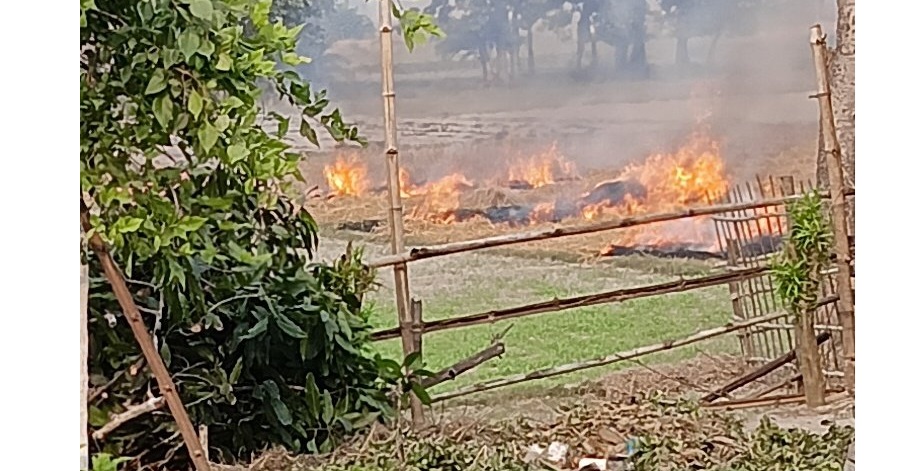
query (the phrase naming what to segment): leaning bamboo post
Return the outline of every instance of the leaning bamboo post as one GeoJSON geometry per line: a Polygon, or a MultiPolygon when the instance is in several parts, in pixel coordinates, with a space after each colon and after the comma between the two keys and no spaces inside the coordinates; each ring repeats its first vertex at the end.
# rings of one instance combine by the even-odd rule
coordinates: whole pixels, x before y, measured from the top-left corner
{"type": "MultiPolygon", "coordinates": [[[[398,153],[393,70],[393,57],[391,0],[379,0],[381,64],[383,107],[385,138],[385,154],[388,176],[388,190],[390,205],[388,219],[391,232],[391,252],[395,255],[404,252],[403,210],[401,197],[399,157],[398,153]]],[[[396,306],[402,331],[402,346],[405,357],[416,351],[417,342],[412,327],[421,321],[414,318],[414,312],[410,308],[409,283],[406,263],[396,263],[393,268],[395,287],[396,306]]],[[[421,425],[423,417],[423,407],[418,397],[411,396],[411,412],[414,425],[421,425]]]]}
{"type": "MultiPolygon", "coordinates": [[[[712,402],[723,397],[727,397],[730,393],[764,377],[796,359],[797,353],[794,349],[735,379],[729,383],[701,398],[703,402],[712,402]]],[[[815,338],[818,346],[831,338],[831,334],[827,332],[823,332],[815,338]]]]}
{"type": "MultiPolygon", "coordinates": [[[[80,470],[89,470],[89,458],[87,429],[88,421],[88,314],[87,316],[89,283],[88,276],[88,265],[81,260],[80,271],[80,360],[80,427],[80,470]]],[[[81,236],[81,245],[84,245],[84,238],[81,236]]]]}
{"type": "Polygon", "coordinates": [[[835,126],[827,68],[827,55],[826,39],[819,24],[811,28],[811,43],[813,51],[818,89],[816,96],[820,108],[823,143],[823,150],[826,157],[833,221],[834,244],[836,256],[836,288],[839,299],[837,306],[838,317],[843,330],[843,354],[845,362],[844,369],[846,388],[852,393],[854,388],[855,340],[854,300],[850,272],[850,264],[852,257],[849,248],[846,198],[840,147],[836,137],[835,126]]]}
{"type": "MultiPolygon", "coordinates": [[[[88,240],[88,244],[99,260],[105,275],[108,280],[147,362],[158,384],[160,391],[177,423],[180,432],[195,467],[196,471],[210,471],[210,467],[189,417],[176,389],[175,385],[158,351],[121,273],[112,258],[105,244],[99,235],[94,233],[88,240]]],[[[88,210],[81,198],[81,223],[84,231],[88,234],[91,229],[88,210]]]]}

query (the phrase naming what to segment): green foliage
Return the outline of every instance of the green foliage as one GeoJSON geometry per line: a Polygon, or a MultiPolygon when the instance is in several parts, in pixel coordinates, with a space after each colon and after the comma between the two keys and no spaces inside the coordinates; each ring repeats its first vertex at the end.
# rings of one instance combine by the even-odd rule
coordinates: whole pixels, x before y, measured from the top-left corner
{"type": "Polygon", "coordinates": [[[817,470],[840,470],[846,450],[854,436],[854,428],[847,426],[830,425],[825,433],[818,434],[799,428],[782,429],[767,417],[763,417],[759,426],[752,433],[746,433],[739,418],[735,415],[701,409],[697,401],[691,400],[670,401],[655,397],[651,398],[661,411],[660,426],[641,437],[641,447],[630,460],[635,471],[652,471],[682,469],[700,469],[714,471],[817,470]]]}
{"type": "Polygon", "coordinates": [[[444,38],[445,34],[436,24],[432,16],[415,8],[405,9],[400,9],[397,3],[392,1],[392,12],[393,16],[399,19],[402,36],[408,49],[411,53],[415,47],[425,43],[427,36],[439,38],[444,38]]]}
{"type": "Polygon", "coordinates": [[[782,252],[773,260],[771,268],[779,296],[790,313],[799,314],[816,301],[820,284],[820,271],[829,264],[833,241],[833,237],[822,199],[816,190],[795,201],[786,205],[789,233],[782,252]]]}
{"type": "Polygon", "coordinates": [[[855,429],[850,426],[831,425],[825,433],[818,435],[802,429],[783,429],[764,416],[759,426],[752,435],[745,451],[723,469],[738,471],[776,471],[795,470],[840,471],[843,467],[844,457],[849,445],[854,439],[855,429]]]}
{"type": "MultiPolygon", "coordinates": [[[[294,72],[280,68],[308,61],[294,52],[299,29],[270,21],[272,2],[227,0],[85,0],[81,2],[81,194],[90,200],[92,231],[104,238],[127,278],[194,423],[208,425],[213,446],[224,459],[239,458],[270,445],[281,444],[295,451],[328,451],[338,435],[363,427],[389,411],[389,383],[368,351],[368,323],[361,306],[364,293],[372,289],[373,274],[361,264],[361,252],[349,252],[331,266],[309,263],[317,242],[315,220],[291,197],[290,186],[301,177],[297,166],[301,157],[283,140],[290,126],[289,118],[258,108],[263,83],[300,111],[299,134],[317,145],[320,131],[337,141],[363,143],[357,128],[346,124],[323,90],[314,90],[294,72]]],[[[91,258],[91,383],[102,390],[90,406],[90,424],[97,428],[130,405],[141,402],[157,388],[146,368],[139,368],[140,351],[126,322],[109,323],[121,312],[96,262],[91,258]]],[[[163,411],[138,418],[117,429],[103,442],[101,451],[146,462],[173,462],[184,453],[170,416],[163,411]]]]}
{"type": "Polygon", "coordinates": [[[92,456],[92,464],[90,471],[119,471],[119,465],[130,460],[129,458],[121,457],[116,458],[109,454],[105,453],[100,453],[92,456]]]}

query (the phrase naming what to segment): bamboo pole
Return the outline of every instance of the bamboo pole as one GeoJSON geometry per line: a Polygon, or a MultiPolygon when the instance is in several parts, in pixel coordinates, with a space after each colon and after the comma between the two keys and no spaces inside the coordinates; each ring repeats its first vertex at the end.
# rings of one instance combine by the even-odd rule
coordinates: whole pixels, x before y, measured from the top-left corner
{"type": "MultiPolygon", "coordinates": [[[[730,393],[767,375],[787,364],[795,360],[796,356],[795,349],[788,352],[778,357],[770,362],[766,363],[742,376],[736,378],[724,386],[705,396],[702,400],[704,402],[711,402],[726,396],[730,393]]],[[[830,339],[831,335],[825,332],[815,338],[818,346],[830,339]]]]}
{"type": "MultiPolygon", "coordinates": [[[[388,189],[390,205],[388,216],[389,226],[391,230],[391,254],[398,254],[404,252],[404,239],[403,212],[400,187],[399,166],[399,157],[398,153],[393,68],[393,34],[391,4],[392,0],[379,0],[381,67],[384,124],[385,138],[385,154],[388,176],[388,189]]],[[[411,327],[419,323],[410,307],[409,283],[406,264],[401,262],[393,264],[396,305],[399,321],[403,328],[402,337],[402,346],[405,357],[416,351],[416,340],[411,327]]],[[[422,425],[423,415],[422,402],[415,396],[411,396],[411,412],[414,425],[422,425]]]]}
{"type": "MultiPolygon", "coordinates": [[[[729,294],[731,299],[732,310],[735,322],[745,320],[746,316],[740,301],[741,294],[740,283],[733,281],[728,283],[729,294]]],[[[738,338],[744,357],[748,359],[754,356],[753,349],[753,341],[750,329],[742,329],[738,334],[738,338]]],[[[739,254],[739,244],[737,240],[728,238],[726,243],[728,263],[733,266],[737,265],[739,254]]]]}
{"type": "Polygon", "coordinates": [[[823,150],[826,157],[829,188],[832,204],[834,241],[837,271],[836,276],[837,293],[840,299],[837,305],[838,318],[843,328],[843,348],[845,381],[848,392],[853,393],[854,387],[855,340],[854,300],[850,274],[850,264],[852,257],[849,248],[846,196],[841,157],[841,150],[837,139],[826,64],[827,58],[826,38],[819,25],[813,25],[810,39],[813,52],[818,89],[816,96],[819,103],[823,141],[823,150]]]}
{"type": "Polygon", "coordinates": [[[595,359],[537,370],[529,373],[514,375],[508,377],[480,383],[432,398],[433,402],[443,401],[449,399],[538,379],[547,378],[636,358],[653,353],[669,350],[705,340],[754,325],[761,322],[765,322],[786,316],[786,313],[775,313],[754,318],[743,322],[726,324],[725,326],[700,331],[680,339],[667,341],[622,352],[595,359]]]}
{"type": "MultiPolygon", "coordinates": [[[[680,279],[663,283],[632,288],[619,289],[600,293],[546,301],[504,309],[439,320],[423,322],[421,332],[427,333],[488,323],[545,313],[596,305],[679,292],[724,284],[732,281],[753,278],[769,271],[765,266],[687,279],[680,279]]],[[[374,332],[370,335],[373,341],[385,340],[401,336],[402,328],[391,328],[374,332]]]]}
{"type": "MultiPolygon", "coordinates": [[[[210,465],[205,457],[198,438],[173,381],[157,349],[119,269],[115,264],[104,243],[97,233],[88,239],[89,246],[97,256],[108,280],[147,362],[158,384],[160,391],[177,423],[181,435],[189,452],[196,471],[210,471],[210,465]]],[[[81,223],[85,233],[89,233],[90,228],[88,209],[81,197],[81,223]]]]}
{"type": "Polygon", "coordinates": [[[500,357],[505,351],[505,345],[502,343],[494,343],[487,348],[471,356],[464,359],[449,367],[439,371],[432,376],[424,379],[420,384],[425,388],[429,388],[447,381],[453,380],[458,376],[494,358],[500,357]]]}
{"type": "MultiPolygon", "coordinates": [[[[89,288],[88,271],[88,265],[81,260],[80,271],[80,363],[80,428],[80,470],[89,470],[88,431],[88,319],[88,292],[89,288]]],[[[83,245],[83,237],[81,237],[81,245],[83,245]]]]}
{"type": "Polygon", "coordinates": [[[382,257],[370,262],[369,266],[379,268],[433,257],[514,244],[586,234],[700,216],[712,215],[735,211],[775,206],[797,200],[800,194],[787,197],[778,197],[754,202],[732,203],[695,208],[689,208],[672,212],[658,213],[647,215],[619,218],[607,221],[575,227],[556,227],[534,231],[503,235],[426,247],[415,248],[405,252],[382,257]]]}

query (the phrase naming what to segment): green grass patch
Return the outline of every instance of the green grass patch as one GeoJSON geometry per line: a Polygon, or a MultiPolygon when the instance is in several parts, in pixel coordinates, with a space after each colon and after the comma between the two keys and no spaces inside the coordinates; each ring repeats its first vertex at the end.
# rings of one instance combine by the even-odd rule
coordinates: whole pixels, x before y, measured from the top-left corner
{"type": "MultiPolygon", "coordinates": [[[[435,394],[481,381],[593,358],[688,335],[696,331],[725,324],[732,317],[725,287],[714,287],[697,291],[672,294],[544,314],[485,325],[435,332],[424,336],[423,349],[427,368],[433,370],[441,369],[488,346],[493,336],[513,325],[504,338],[506,353],[502,358],[493,360],[451,382],[432,388],[435,394]]],[[[511,305],[502,294],[517,286],[517,297],[536,301],[596,292],[586,286],[594,283],[579,283],[561,286],[546,280],[499,280],[466,295],[435,297],[424,300],[424,319],[434,320],[494,309],[500,304],[511,305]]],[[[636,363],[628,361],[519,386],[512,389],[521,390],[589,379],[636,363]]],[[[392,304],[382,299],[373,313],[375,327],[390,327],[396,324],[396,315],[392,304]]],[[[697,353],[698,346],[671,351],[645,358],[644,362],[669,362],[690,358],[697,353]]],[[[400,339],[376,343],[375,348],[384,355],[395,358],[401,355],[400,339]]],[[[734,347],[733,337],[726,337],[703,347],[712,352],[729,351],[734,347]]]]}

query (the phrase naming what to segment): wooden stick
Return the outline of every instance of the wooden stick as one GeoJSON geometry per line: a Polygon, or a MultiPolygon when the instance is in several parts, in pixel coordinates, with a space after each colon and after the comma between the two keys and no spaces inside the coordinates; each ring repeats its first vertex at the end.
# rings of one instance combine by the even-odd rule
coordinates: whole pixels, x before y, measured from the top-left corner
{"type": "MultiPolygon", "coordinates": [[[[157,349],[120,271],[115,264],[102,239],[95,233],[88,240],[89,245],[97,257],[119,303],[147,362],[150,366],[161,392],[176,422],[197,471],[210,471],[210,466],[202,450],[195,431],[170,375],[157,349]]],[[[91,228],[87,207],[81,197],[81,224],[86,234],[91,228]]]]}
{"type": "MultiPolygon", "coordinates": [[[[806,401],[806,397],[801,394],[792,394],[788,395],[782,395],[763,398],[735,400],[731,401],[703,404],[704,408],[712,409],[735,410],[749,408],[774,406],[778,405],[802,403],[806,401]]],[[[837,389],[828,389],[826,393],[835,393],[840,391],[837,389]]]]}
{"type": "Polygon", "coordinates": [[[420,384],[425,388],[429,388],[446,381],[453,380],[458,376],[494,358],[500,357],[505,351],[505,345],[502,343],[495,343],[487,348],[469,357],[464,359],[453,365],[434,374],[433,376],[425,378],[420,384]]]}
{"type": "MultiPolygon", "coordinates": [[[[726,385],[705,396],[702,400],[704,402],[711,402],[726,396],[730,393],[746,385],[763,377],[789,363],[795,360],[796,356],[795,350],[790,350],[789,352],[776,358],[772,361],[763,365],[748,373],[735,379],[726,385]]],[[[817,336],[816,341],[819,346],[831,338],[831,336],[827,331],[817,336]]]]}
{"type": "Polygon", "coordinates": [[[595,359],[542,369],[523,374],[513,375],[508,377],[480,383],[432,398],[433,403],[470,394],[512,385],[537,379],[553,377],[590,368],[606,365],[639,357],[653,353],[669,350],[708,339],[764,322],[786,316],[784,312],[757,317],[744,322],[730,323],[724,326],[700,331],[680,339],[667,341],[622,352],[595,359]]]}
{"type": "Polygon", "coordinates": [[[97,440],[103,440],[110,433],[125,423],[140,416],[154,411],[162,407],[165,402],[163,396],[151,398],[144,402],[134,406],[128,407],[126,411],[116,415],[107,423],[97,430],[93,432],[93,438],[97,440]]]}
{"type": "Polygon", "coordinates": [[[836,288],[840,299],[836,306],[840,323],[843,328],[843,354],[845,361],[844,371],[847,390],[851,392],[854,388],[855,336],[854,301],[850,277],[850,263],[852,256],[849,249],[848,226],[846,211],[845,187],[841,157],[841,149],[836,137],[833,109],[831,100],[826,58],[827,50],[825,38],[820,25],[814,25],[811,29],[811,44],[813,51],[818,90],[817,95],[820,110],[824,152],[826,157],[829,187],[832,203],[834,243],[837,269],[836,288]]]}
{"type": "Polygon", "coordinates": [[[527,242],[551,239],[562,237],[585,234],[700,216],[719,214],[732,211],[775,206],[799,199],[800,195],[773,198],[754,202],[722,204],[704,207],[683,209],[678,211],[628,217],[575,227],[557,227],[521,233],[503,235],[426,247],[414,248],[407,252],[383,257],[369,262],[369,266],[377,268],[429,258],[464,252],[527,242]]]}
{"type": "MultiPolygon", "coordinates": [[[[545,313],[615,302],[685,291],[724,284],[736,280],[751,278],[769,272],[767,267],[756,267],[726,273],[722,273],[689,279],[680,279],[668,282],[640,287],[614,290],[600,293],[547,301],[504,309],[439,320],[429,321],[422,323],[422,332],[426,333],[494,322],[545,313]]],[[[376,341],[395,338],[401,335],[401,328],[390,328],[371,333],[371,339],[376,341]]]]}
{"type": "MultiPolygon", "coordinates": [[[[398,152],[393,69],[392,18],[391,6],[392,0],[379,0],[380,46],[384,128],[385,134],[385,154],[388,176],[388,189],[390,205],[388,216],[389,226],[391,230],[391,253],[396,254],[404,252],[404,240],[403,211],[401,193],[399,156],[398,152]]],[[[413,325],[419,324],[421,320],[414,318],[414,313],[409,307],[410,300],[407,268],[405,263],[392,263],[395,282],[396,307],[400,323],[403,327],[402,338],[402,346],[405,357],[417,351],[415,348],[416,340],[411,329],[413,325]]],[[[419,399],[414,394],[410,400],[413,425],[420,426],[423,422],[423,407],[419,399]]]]}
{"type": "Polygon", "coordinates": [[[89,288],[88,271],[88,266],[81,261],[80,270],[80,373],[80,455],[80,470],[89,470],[89,458],[87,429],[88,425],[88,315],[88,292],[89,288]]]}
{"type": "Polygon", "coordinates": [[[759,391],[745,398],[746,399],[756,399],[764,396],[768,394],[784,387],[792,383],[799,382],[803,380],[801,373],[798,373],[795,375],[759,391]]]}

